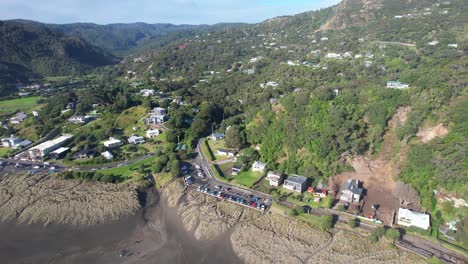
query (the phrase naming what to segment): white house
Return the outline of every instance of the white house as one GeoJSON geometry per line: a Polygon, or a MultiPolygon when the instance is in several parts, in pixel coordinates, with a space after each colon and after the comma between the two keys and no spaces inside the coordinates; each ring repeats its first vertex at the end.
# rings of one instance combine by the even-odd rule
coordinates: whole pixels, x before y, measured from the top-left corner
{"type": "Polygon", "coordinates": [[[94,119],[94,117],[92,116],[73,116],[68,119],[68,122],[76,124],[84,124],[94,119]]]}
{"type": "Polygon", "coordinates": [[[221,133],[214,133],[209,136],[210,139],[215,141],[220,140],[225,138],[225,135],[221,133]]]}
{"type": "Polygon", "coordinates": [[[280,186],[283,182],[284,178],[284,174],[277,172],[269,171],[266,177],[266,180],[268,180],[270,185],[272,186],[276,186],[276,187],[280,186]]]}
{"type": "Polygon", "coordinates": [[[144,137],[140,136],[132,135],[134,136],[132,136],[128,138],[128,142],[131,144],[141,144],[145,143],[145,141],[144,137]]]}
{"type": "Polygon", "coordinates": [[[386,86],[387,88],[402,89],[409,88],[409,84],[400,82],[401,81],[389,81],[386,86]]]}
{"type": "Polygon", "coordinates": [[[264,172],[264,171],[266,168],[266,163],[263,163],[259,161],[254,161],[253,165],[252,166],[252,171],[255,172],[264,172]]]}
{"type": "Polygon", "coordinates": [[[150,129],[146,131],[146,136],[149,138],[153,138],[159,135],[160,135],[161,131],[160,133],[160,130],[156,129],[150,129]]]}
{"type": "Polygon", "coordinates": [[[104,151],[106,152],[101,153],[102,156],[108,160],[112,159],[113,158],[113,154],[109,151],[104,151]]]}
{"type": "Polygon", "coordinates": [[[275,88],[279,86],[280,85],[276,82],[270,81],[266,83],[265,86],[266,87],[270,86],[271,87],[275,88]]]}
{"type": "Polygon", "coordinates": [[[12,117],[9,119],[10,123],[14,124],[18,124],[22,122],[23,120],[27,118],[27,114],[24,112],[20,112],[18,113],[13,117],[12,117]]]}
{"type": "Polygon", "coordinates": [[[32,111],[33,116],[38,117],[39,116],[39,112],[35,110],[32,111]]]}
{"type": "Polygon", "coordinates": [[[110,148],[115,148],[120,146],[123,145],[122,141],[118,139],[111,137],[110,136],[109,140],[102,142],[105,147],[110,148]]]}
{"type": "Polygon", "coordinates": [[[430,227],[430,215],[422,213],[416,212],[414,212],[410,210],[402,208],[399,208],[397,221],[398,225],[407,226],[413,226],[426,230],[430,227]]]}
{"type": "Polygon", "coordinates": [[[363,193],[364,189],[360,187],[360,183],[358,180],[354,179],[348,179],[345,183],[343,189],[341,193],[340,200],[346,202],[350,203],[353,202],[359,202],[363,193]]]}
{"type": "Polygon", "coordinates": [[[237,154],[236,153],[234,150],[224,149],[218,148],[220,149],[217,149],[217,155],[224,156],[233,157],[237,154]]]}
{"type": "Polygon", "coordinates": [[[458,46],[458,44],[450,43],[452,44],[448,44],[448,48],[449,47],[457,48],[458,46]]]}

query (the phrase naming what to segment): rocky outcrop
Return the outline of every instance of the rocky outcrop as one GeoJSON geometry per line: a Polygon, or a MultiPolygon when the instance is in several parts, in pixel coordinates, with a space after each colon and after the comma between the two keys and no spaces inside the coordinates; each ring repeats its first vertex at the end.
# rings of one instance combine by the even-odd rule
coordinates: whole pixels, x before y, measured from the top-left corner
{"type": "Polygon", "coordinates": [[[109,184],[71,180],[61,180],[49,175],[20,175],[1,175],[0,180],[0,221],[17,221],[23,223],[40,223],[47,224],[51,223],[66,224],[77,226],[89,226],[117,220],[124,216],[134,214],[140,207],[137,190],[133,186],[125,185],[109,184]]]}

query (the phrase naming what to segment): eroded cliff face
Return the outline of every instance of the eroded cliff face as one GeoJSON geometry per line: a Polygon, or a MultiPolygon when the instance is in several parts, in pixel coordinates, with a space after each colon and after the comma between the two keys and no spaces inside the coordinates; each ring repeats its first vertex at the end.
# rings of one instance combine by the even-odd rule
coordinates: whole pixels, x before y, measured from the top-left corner
{"type": "Polygon", "coordinates": [[[331,263],[346,263],[350,262],[359,263],[425,263],[424,259],[404,251],[398,251],[394,249],[389,249],[383,244],[371,244],[368,239],[352,232],[341,230],[334,234],[320,231],[303,222],[276,214],[266,214],[214,198],[192,190],[183,191],[184,187],[180,181],[175,181],[162,190],[162,197],[167,201],[169,206],[177,208],[178,213],[186,230],[190,232],[199,240],[214,239],[227,232],[231,232],[230,239],[232,247],[236,255],[246,263],[331,263]]]}
{"type": "Polygon", "coordinates": [[[50,175],[42,175],[38,174],[28,175],[13,174],[0,176],[0,221],[16,221],[21,223],[68,224],[75,226],[90,226],[115,221],[124,216],[133,215],[141,207],[138,198],[138,194],[135,187],[127,185],[108,184],[73,180],[62,180],[50,175]]]}

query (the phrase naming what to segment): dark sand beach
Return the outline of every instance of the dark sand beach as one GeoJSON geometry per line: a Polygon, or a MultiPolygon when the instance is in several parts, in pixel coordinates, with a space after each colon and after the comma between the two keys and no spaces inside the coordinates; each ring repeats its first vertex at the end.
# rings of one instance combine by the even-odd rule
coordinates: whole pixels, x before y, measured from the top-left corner
{"type": "Polygon", "coordinates": [[[177,214],[176,209],[167,207],[165,201],[160,201],[157,192],[149,191],[147,202],[147,206],[136,215],[122,219],[118,222],[100,225],[89,228],[78,228],[62,225],[50,225],[45,227],[40,225],[21,225],[13,223],[0,223],[0,258],[3,263],[240,263],[239,259],[234,255],[229,239],[229,232],[214,240],[204,241],[196,240],[193,235],[185,231],[177,214]],[[128,251],[128,256],[120,257],[118,253],[119,249],[128,251]]]}

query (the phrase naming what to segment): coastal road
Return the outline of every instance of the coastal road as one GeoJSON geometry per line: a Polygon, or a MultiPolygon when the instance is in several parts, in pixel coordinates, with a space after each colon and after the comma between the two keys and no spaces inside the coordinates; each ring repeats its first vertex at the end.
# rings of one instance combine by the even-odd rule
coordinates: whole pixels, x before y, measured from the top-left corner
{"type": "MultiPolygon", "coordinates": [[[[397,246],[411,251],[424,257],[429,258],[433,256],[437,257],[445,263],[454,263],[461,264],[468,263],[466,257],[431,241],[426,240],[410,234],[403,234],[402,239],[396,243],[397,246]]],[[[240,191],[252,194],[259,197],[267,197],[272,200],[272,197],[267,194],[218,181],[215,177],[211,169],[211,164],[204,155],[201,148],[202,140],[198,140],[196,149],[197,155],[196,161],[201,167],[208,177],[210,182],[224,186],[228,186],[233,189],[237,189],[240,191]]],[[[337,216],[337,221],[347,223],[351,218],[351,216],[346,216],[340,212],[332,209],[324,209],[321,208],[317,209],[313,209],[312,213],[317,215],[332,214],[337,216]]],[[[368,231],[371,231],[378,226],[361,221],[359,227],[368,231]]]]}

